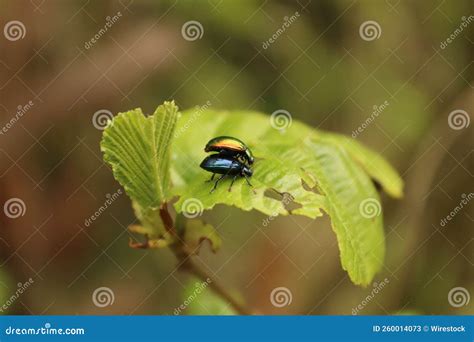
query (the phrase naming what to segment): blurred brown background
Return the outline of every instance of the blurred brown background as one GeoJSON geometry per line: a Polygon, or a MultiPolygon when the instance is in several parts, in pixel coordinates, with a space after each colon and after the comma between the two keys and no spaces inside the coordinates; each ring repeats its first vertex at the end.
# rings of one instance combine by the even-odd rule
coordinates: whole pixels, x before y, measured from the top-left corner
{"type": "MultiPolygon", "coordinates": [[[[474,112],[473,72],[474,26],[473,1],[330,1],[301,0],[293,1],[10,1],[1,1],[0,66],[0,202],[2,206],[11,199],[20,199],[20,216],[0,212],[0,305],[7,302],[31,276],[33,283],[2,312],[13,314],[170,314],[183,302],[184,288],[190,279],[176,271],[174,257],[167,251],[130,250],[126,227],[135,220],[127,196],[121,195],[88,227],[84,222],[120,187],[103,161],[98,147],[102,132],[93,125],[94,113],[103,110],[115,113],[141,106],[148,113],[165,100],[173,98],[182,109],[211,102],[213,109],[250,109],[271,113],[280,108],[312,126],[350,135],[372,115],[374,105],[389,104],[356,138],[385,156],[406,180],[405,197],[400,202],[383,197],[387,250],[385,268],[374,282],[390,281],[360,310],[359,314],[474,314],[473,300],[458,307],[448,302],[448,294],[455,286],[464,288],[464,297],[474,295],[473,202],[463,206],[446,225],[441,223],[473,190],[473,124],[467,125],[474,112]],[[91,296],[98,287],[108,287],[114,292],[114,304],[102,308],[94,305],[91,296]],[[193,19],[202,26],[202,37],[188,41],[182,33],[182,26],[193,19]],[[375,20],[375,39],[360,32],[361,24],[375,20]],[[298,11],[297,19],[286,28],[285,24],[298,11]],[[275,34],[274,42],[263,46],[275,34]]],[[[204,249],[200,262],[228,287],[239,293],[253,309],[265,314],[350,314],[374,289],[355,287],[340,266],[336,241],[326,217],[315,221],[299,218],[279,218],[264,226],[264,215],[220,207],[204,216],[217,227],[223,239],[223,248],[215,255],[204,249]],[[273,307],[269,299],[272,289],[282,286],[291,290],[293,302],[282,308],[273,307]]]]}

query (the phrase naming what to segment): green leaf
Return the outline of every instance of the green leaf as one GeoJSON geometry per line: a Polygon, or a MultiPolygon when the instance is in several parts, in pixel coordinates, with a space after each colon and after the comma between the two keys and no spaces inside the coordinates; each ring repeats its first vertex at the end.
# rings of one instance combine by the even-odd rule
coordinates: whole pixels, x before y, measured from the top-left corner
{"type": "Polygon", "coordinates": [[[255,209],[267,215],[286,215],[290,214],[281,199],[270,197],[270,192],[274,195],[288,193],[293,197],[292,203],[300,208],[297,212],[308,217],[315,218],[322,215],[321,209],[325,202],[324,197],[314,192],[306,190],[303,185],[303,180],[310,182],[308,176],[304,174],[297,163],[285,160],[284,155],[289,154],[292,145],[291,141],[283,146],[276,147],[278,151],[268,149],[272,142],[281,139],[281,135],[271,127],[267,116],[258,113],[238,112],[231,114],[227,112],[218,113],[211,111],[202,112],[198,118],[193,120],[194,112],[185,112],[177,124],[177,132],[183,132],[176,137],[173,147],[172,175],[174,187],[174,194],[181,196],[175,207],[178,212],[183,211],[185,201],[190,198],[198,200],[204,210],[211,209],[217,204],[222,204],[232,205],[247,211],[255,209]],[[249,145],[257,159],[253,167],[254,174],[251,179],[254,189],[248,186],[245,181],[235,181],[231,192],[227,191],[231,182],[223,180],[216,191],[210,194],[212,183],[205,182],[211,175],[198,167],[206,153],[202,150],[207,141],[218,135],[228,135],[238,137],[249,145]],[[192,125],[188,123],[194,121],[192,125]]]}
{"type": "MultiPolygon", "coordinates": [[[[267,215],[302,215],[313,219],[323,215],[323,211],[329,215],[337,238],[341,256],[341,264],[355,284],[368,285],[383,263],[385,248],[380,200],[371,178],[376,179],[391,196],[398,197],[402,195],[402,180],[383,158],[351,139],[336,134],[321,132],[295,120],[281,129],[280,122],[273,122],[268,116],[253,112],[222,112],[200,109],[187,111],[179,119],[173,131],[178,115],[175,103],[166,103],[159,107],[153,116],[146,118],[139,109],[119,114],[105,131],[101,146],[106,160],[112,167],[115,176],[132,199],[136,213],[146,232],[151,227],[160,231],[162,238],[166,235],[157,208],[164,202],[176,196],[175,208],[178,213],[187,213],[186,217],[194,218],[218,204],[232,205],[246,211],[257,210],[267,215]],[[211,175],[199,167],[200,163],[207,154],[202,150],[207,141],[219,135],[234,136],[246,142],[256,158],[251,179],[252,188],[242,179],[238,179],[229,192],[230,179],[221,181],[215,192],[210,193],[212,183],[205,182],[211,175]],[[173,184],[170,188],[170,176],[173,184]]],[[[188,221],[183,225],[184,231],[180,231],[190,249],[197,250],[203,240],[208,239],[215,250],[221,243],[213,228],[198,221],[188,221]]]]}
{"type": "Polygon", "coordinates": [[[342,267],[347,270],[352,281],[357,284],[366,285],[370,283],[377,271],[382,267],[385,251],[384,236],[380,200],[377,192],[373,186],[370,178],[358,164],[354,163],[349,154],[339,146],[329,144],[315,139],[308,142],[308,146],[313,152],[314,158],[308,158],[307,170],[315,174],[319,185],[325,196],[327,201],[333,229],[336,234],[340,251],[342,267]]]}
{"type": "MultiPolygon", "coordinates": [[[[133,224],[128,227],[128,230],[132,233],[134,233],[145,237],[144,242],[138,242],[130,238],[129,245],[131,248],[142,249],[156,249],[168,247],[175,241],[170,234],[166,232],[162,234],[157,238],[149,238],[155,235],[155,231],[149,227],[138,225],[133,224]]],[[[159,230],[164,229],[164,226],[163,228],[159,226],[159,230]]]]}
{"type": "Polygon", "coordinates": [[[137,216],[145,225],[154,226],[159,220],[157,209],[161,204],[170,198],[170,144],[178,116],[178,110],[174,102],[166,102],[158,107],[152,116],[144,117],[141,108],[118,114],[104,131],[101,143],[101,149],[104,154],[104,159],[112,168],[114,176],[124,188],[128,196],[132,199],[137,216]]]}
{"type": "Polygon", "coordinates": [[[184,237],[185,246],[191,254],[197,254],[203,241],[207,240],[210,242],[212,251],[215,253],[221,246],[222,242],[213,225],[207,224],[200,220],[187,220],[185,228],[184,237]]]}
{"type": "Polygon", "coordinates": [[[331,217],[332,225],[337,237],[341,256],[341,264],[355,284],[368,285],[383,263],[385,248],[381,210],[379,196],[372,182],[371,176],[380,182],[389,194],[397,197],[402,194],[402,182],[394,170],[380,157],[360,144],[340,136],[315,130],[297,121],[283,131],[274,128],[268,116],[253,112],[200,111],[192,110],[184,113],[178,122],[173,148],[172,167],[173,193],[180,198],[174,205],[178,212],[186,212],[185,203],[191,199],[201,205],[200,211],[211,209],[218,204],[232,205],[244,210],[256,210],[271,216],[292,214],[316,218],[324,211],[331,217]],[[256,158],[251,179],[255,194],[243,179],[235,181],[231,192],[227,191],[231,180],[222,180],[216,191],[210,194],[212,183],[205,182],[211,175],[198,167],[205,155],[203,148],[208,140],[219,135],[235,136],[247,143],[256,158]],[[366,207],[376,212],[362,215],[361,210],[366,207]],[[283,198],[291,198],[290,204],[283,198]]]}
{"type": "Polygon", "coordinates": [[[388,162],[379,155],[364,146],[354,139],[338,134],[326,134],[325,137],[342,146],[351,156],[353,158],[359,162],[366,172],[374,179],[379,182],[384,190],[393,197],[400,198],[403,196],[403,182],[398,174],[388,162]]]}

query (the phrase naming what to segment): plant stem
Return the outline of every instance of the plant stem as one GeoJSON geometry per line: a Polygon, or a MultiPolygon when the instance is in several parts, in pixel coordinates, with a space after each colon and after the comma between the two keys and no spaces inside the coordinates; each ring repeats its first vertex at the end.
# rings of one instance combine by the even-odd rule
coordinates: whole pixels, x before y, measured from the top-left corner
{"type": "Polygon", "coordinates": [[[202,281],[208,283],[210,288],[217,294],[225,300],[232,306],[235,311],[241,315],[250,315],[253,313],[249,309],[229,293],[227,289],[214,279],[213,279],[211,274],[201,267],[194,262],[191,258],[191,256],[188,256],[181,260],[180,267],[181,265],[182,269],[197,277],[202,281]]]}
{"type": "Polygon", "coordinates": [[[185,241],[183,241],[182,234],[184,231],[184,227],[181,227],[181,222],[174,222],[168,210],[167,202],[160,207],[160,216],[166,228],[176,239],[176,242],[169,247],[173,252],[178,260],[180,269],[189,273],[200,279],[202,281],[208,283],[210,288],[218,295],[221,297],[231,305],[235,311],[241,315],[251,315],[252,313],[250,309],[249,309],[233,296],[228,291],[225,287],[216,281],[209,272],[195,263],[192,258],[192,254],[186,249],[185,241]]]}

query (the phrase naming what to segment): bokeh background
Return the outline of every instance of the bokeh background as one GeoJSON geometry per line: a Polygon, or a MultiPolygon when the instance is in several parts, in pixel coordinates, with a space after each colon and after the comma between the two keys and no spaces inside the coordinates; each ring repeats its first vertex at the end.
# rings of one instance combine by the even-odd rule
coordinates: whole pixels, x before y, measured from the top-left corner
{"type": "MultiPolygon", "coordinates": [[[[389,104],[356,138],[388,158],[405,180],[405,197],[399,201],[383,197],[387,252],[384,270],[376,277],[374,286],[389,281],[357,314],[473,314],[474,276],[473,201],[456,211],[464,197],[473,193],[473,124],[467,124],[474,112],[473,72],[474,32],[473,2],[469,0],[451,1],[302,0],[290,1],[76,1],[0,0],[0,73],[0,125],[7,130],[0,134],[0,205],[15,197],[24,203],[20,217],[13,218],[0,211],[0,304],[9,303],[3,313],[18,314],[172,314],[189,294],[190,277],[177,271],[174,256],[168,250],[135,250],[128,247],[130,234],[125,228],[135,220],[128,198],[122,194],[88,227],[85,222],[120,187],[101,158],[99,143],[102,131],[94,126],[94,113],[101,111],[119,112],[138,107],[149,113],[161,102],[172,99],[183,109],[210,102],[213,109],[248,109],[271,113],[282,108],[292,114],[292,118],[322,129],[350,135],[372,115],[374,105],[389,104]],[[113,290],[114,303],[100,308],[91,300],[94,291],[102,286],[113,290]],[[181,30],[188,21],[197,21],[202,27],[197,39],[186,39],[181,30]],[[448,293],[455,287],[463,287],[461,305],[450,305],[448,293]],[[21,22],[19,38],[5,29],[12,20],[21,22]],[[14,301],[10,297],[31,278],[33,282],[14,301]],[[359,30],[368,21],[372,21],[372,34],[359,30]],[[441,220],[455,210],[452,220],[443,225],[441,220]],[[448,116],[455,110],[457,126],[448,116]]],[[[198,262],[253,309],[261,314],[350,314],[374,289],[354,286],[340,266],[337,244],[327,217],[314,221],[302,218],[278,218],[265,225],[263,215],[220,206],[203,216],[217,227],[224,245],[216,255],[203,248],[198,262]],[[277,287],[287,287],[293,296],[290,304],[280,308],[271,305],[270,294],[277,287]]],[[[214,299],[204,295],[196,299],[197,308],[185,313],[216,313],[214,299]]]]}

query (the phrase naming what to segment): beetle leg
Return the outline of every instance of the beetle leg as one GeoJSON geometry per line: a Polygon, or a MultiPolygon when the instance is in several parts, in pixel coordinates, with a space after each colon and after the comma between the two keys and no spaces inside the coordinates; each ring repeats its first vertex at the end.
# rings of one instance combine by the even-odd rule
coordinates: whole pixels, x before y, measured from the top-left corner
{"type": "Polygon", "coordinates": [[[250,187],[254,187],[253,186],[250,182],[247,176],[245,174],[244,176],[247,182],[250,187]]]}
{"type": "Polygon", "coordinates": [[[211,193],[215,191],[219,181],[225,177],[226,175],[227,177],[227,174],[223,174],[222,176],[217,179],[214,185],[214,186],[210,192],[211,193]]]}
{"type": "Polygon", "coordinates": [[[213,173],[212,177],[208,180],[205,182],[209,182],[213,181],[214,177],[215,177],[215,173],[213,173]]]}
{"type": "Polygon", "coordinates": [[[229,188],[228,191],[231,192],[232,187],[238,175],[235,175],[233,178],[229,188]]]}
{"type": "Polygon", "coordinates": [[[229,174],[231,170],[230,169],[226,172],[228,173],[223,174],[220,178],[216,179],[218,180],[216,181],[214,186],[210,193],[212,193],[216,188],[219,181],[228,175],[229,175],[229,174]]]}
{"type": "Polygon", "coordinates": [[[244,174],[244,176],[248,185],[252,188],[253,193],[256,194],[255,189],[254,191],[253,186],[250,182],[247,176],[244,174]]]}

